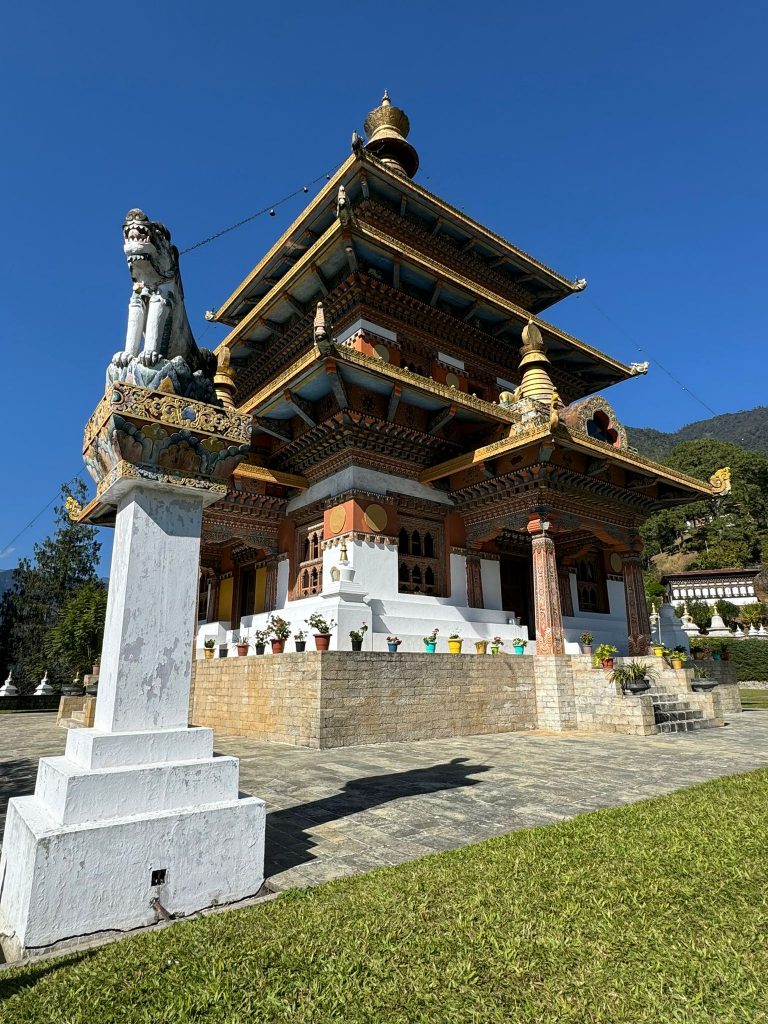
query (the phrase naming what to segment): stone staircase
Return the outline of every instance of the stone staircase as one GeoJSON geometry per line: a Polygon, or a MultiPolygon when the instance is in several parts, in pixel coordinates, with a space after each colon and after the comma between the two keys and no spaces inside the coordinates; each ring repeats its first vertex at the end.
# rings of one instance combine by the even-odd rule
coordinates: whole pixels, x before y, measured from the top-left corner
{"type": "Polygon", "coordinates": [[[713,720],[706,718],[702,710],[692,707],[690,702],[683,696],[679,694],[660,692],[651,692],[655,721],[658,733],[681,733],[710,727],[716,724],[713,720]]]}
{"type": "Polygon", "coordinates": [[[93,727],[96,697],[91,696],[84,696],[80,697],[61,697],[57,719],[57,726],[67,729],[93,727]]]}

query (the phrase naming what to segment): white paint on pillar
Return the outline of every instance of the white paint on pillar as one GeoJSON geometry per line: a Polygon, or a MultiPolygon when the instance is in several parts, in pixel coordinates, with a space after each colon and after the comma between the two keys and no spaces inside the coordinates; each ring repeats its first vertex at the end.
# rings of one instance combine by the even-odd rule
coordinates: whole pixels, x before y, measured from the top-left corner
{"type": "Polygon", "coordinates": [[[202,510],[202,496],[138,486],[125,495],[118,506],[95,722],[96,729],[112,732],[187,726],[192,649],[192,636],[197,596],[195,588],[184,584],[197,578],[202,510]]]}
{"type": "Polygon", "coordinates": [[[450,603],[457,606],[468,606],[467,580],[467,559],[465,555],[454,553],[450,553],[450,603]]]}

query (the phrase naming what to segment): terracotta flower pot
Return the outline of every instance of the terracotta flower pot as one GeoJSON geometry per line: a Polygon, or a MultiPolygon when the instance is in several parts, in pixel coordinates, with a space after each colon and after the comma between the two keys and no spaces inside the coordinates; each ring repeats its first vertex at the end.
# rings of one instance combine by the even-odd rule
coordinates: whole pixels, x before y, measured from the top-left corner
{"type": "Polygon", "coordinates": [[[330,644],[330,634],[314,634],[315,647],[317,651],[328,651],[330,644]]]}
{"type": "Polygon", "coordinates": [[[213,659],[215,653],[213,648],[204,648],[204,657],[207,661],[213,659]]]}
{"type": "Polygon", "coordinates": [[[612,670],[614,666],[614,661],[613,657],[609,658],[602,659],[602,665],[603,669],[608,670],[612,670]]]}
{"type": "Polygon", "coordinates": [[[449,639],[448,642],[449,654],[460,654],[462,649],[462,645],[463,641],[460,639],[449,639]]]}
{"type": "Polygon", "coordinates": [[[237,647],[238,656],[242,657],[247,655],[248,649],[248,644],[238,644],[237,647]]]}
{"type": "Polygon", "coordinates": [[[285,641],[281,639],[272,639],[271,642],[272,654],[280,654],[284,652],[285,641]]]}
{"type": "Polygon", "coordinates": [[[488,641],[475,641],[475,647],[476,653],[482,655],[486,655],[487,651],[488,641]]]}

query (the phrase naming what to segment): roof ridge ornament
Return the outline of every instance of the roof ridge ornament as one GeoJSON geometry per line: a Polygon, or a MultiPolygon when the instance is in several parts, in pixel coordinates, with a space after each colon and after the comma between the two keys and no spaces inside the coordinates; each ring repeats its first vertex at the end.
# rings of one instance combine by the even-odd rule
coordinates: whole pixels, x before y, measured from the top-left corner
{"type": "Polygon", "coordinates": [[[384,163],[390,170],[399,175],[412,178],[418,169],[419,159],[417,151],[407,140],[410,129],[410,123],[406,114],[402,109],[392,105],[388,90],[385,89],[381,104],[367,115],[363,126],[368,140],[363,148],[384,163]]]}

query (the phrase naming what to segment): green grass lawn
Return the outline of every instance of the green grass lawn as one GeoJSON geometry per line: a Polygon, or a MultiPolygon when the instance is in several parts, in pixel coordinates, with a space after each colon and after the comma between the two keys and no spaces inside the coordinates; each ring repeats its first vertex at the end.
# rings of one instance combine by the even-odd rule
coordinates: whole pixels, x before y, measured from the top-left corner
{"type": "MultiPolygon", "coordinates": [[[[605,1024],[687,1024],[691,1022],[754,1024],[768,1020],[768,773],[768,769],[707,783],[666,797],[587,815],[550,827],[521,831],[456,851],[309,890],[292,892],[264,906],[201,918],[82,954],[0,974],[0,1022],[70,1024],[240,1022],[413,1022],[605,1024]]],[[[624,781],[617,749],[616,782],[624,781]]]]}
{"type": "Polygon", "coordinates": [[[768,690],[743,688],[740,691],[743,710],[768,709],[768,690]]]}

